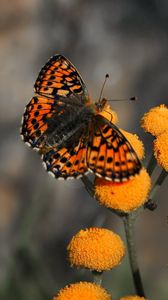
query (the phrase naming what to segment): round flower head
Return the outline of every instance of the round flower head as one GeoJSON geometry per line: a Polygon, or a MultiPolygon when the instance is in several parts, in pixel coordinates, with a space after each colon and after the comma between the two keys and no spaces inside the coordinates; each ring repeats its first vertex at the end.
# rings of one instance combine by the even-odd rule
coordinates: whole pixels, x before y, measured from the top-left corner
{"type": "Polygon", "coordinates": [[[154,154],[157,160],[158,164],[168,172],[168,130],[159,135],[154,141],[154,154]]]}
{"type": "Polygon", "coordinates": [[[68,257],[70,262],[72,266],[88,268],[92,270],[95,270],[99,272],[110,269],[118,265],[123,257],[125,253],[125,247],[121,239],[118,235],[111,231],[106,229],[100,228],[91,228],[82,230],[73,237],[67,248],[68,252],[68,257]]]}
{"type": "Polygon", "coordinates": [[[122,183],[116,183],[105,180],[106,179],[96,177],[95,182],[95,193],[99,202],[109,208],[110,208],[124,212],[129,212],[136,209],[145,203],[145,202],[148,198],[148,196],[151,186],[151,180],[145,168],[142,168],[142,169],[139,174],[135,175],[136,176],[132,179],[126,182],[122,183]]]}
{"type": "Polygon", "coordinates": [[[86,282],[80,282],[78,283],[72,284],[65,287],[66,288],[61,289],[57,296],[54,297],[53,300],[97,300],[110,300],[112,299],[110,295],[107,293],[105,289],[98,285],[94,283],[86,282]]]}
{"type": "Polygon", "coordinates": [[[116,124],[118,121],[118,117],[116,112],[112,110],[109,104],[107,103],[106,103],[103,110],[100,114],[109,121],[113,123],[114,124],[116,124]]]}
{"type": "Polygon", "coordinates": [[[122,132],[122,133],[126,138],[129,142],[135,151],[137,155],[140,160],[144,158],[144,147],[143,143],[136,134],[133,134],[126,131],[122,129],[119,130],[122,132]]]}
{"type": "Polygon", "coordinates": [[[126,296],[119,299],[120,300],[148,300],[146,298],[138,296],[134,295],[136,296],[126,296]]]}
{"type": "Polygon", "coordinates": [[[162,104],[162,105],[155,107],[149,110],[149,112],[145,113],[142,119],[141,120],[141,125],[143,129],[147,132],[151,133],[152,135],[156,136],[168,129],[168,108],[166,105],[162,104]]]}

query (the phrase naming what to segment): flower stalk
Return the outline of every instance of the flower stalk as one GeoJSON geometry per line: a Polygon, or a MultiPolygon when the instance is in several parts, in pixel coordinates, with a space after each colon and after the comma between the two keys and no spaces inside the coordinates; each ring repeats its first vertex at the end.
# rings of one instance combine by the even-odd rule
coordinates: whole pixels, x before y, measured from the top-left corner
{"type": "Polygon", "coordinates": [[[133,214],[129,213],[128,215],[123,218],[125,231],[126,235],[127,244],[129,257],[130,264],[133,278],[135,289],[138,296],[145,297],[145,294],[143,286],[139,268],[138,266],[136,250],[135,246],[134,235],[134,231],[135,217],[133,214]]]}
{"type": "Polygon", "coordinates": [[[93,277],[93,282],[99,285],[103,284],[102,283],[102,276],[103,272],[98,272],[94,270],[92,271],[93,277]]]}

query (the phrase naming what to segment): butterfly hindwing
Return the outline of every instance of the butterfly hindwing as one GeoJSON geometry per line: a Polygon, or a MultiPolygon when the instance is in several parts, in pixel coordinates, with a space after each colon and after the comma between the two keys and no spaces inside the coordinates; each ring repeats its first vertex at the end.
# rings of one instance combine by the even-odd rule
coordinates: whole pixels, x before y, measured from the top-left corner
{"type": "Polygon", "coordinates": [[[111,181],[118,182],[128,181],[130,178],[136,174],[138,174],[141,168],[141,164],[135,152],[130,144],[117,127],[108,121],[103,118],[98,117],[97,120],[94,133],[91,135],[88,146],[87,155],[87,162],[88,168],[99,176],[111,181]]]}
{"type": "Polygon", "coordinates": [[[83,174],[87,171],[86,156],[86,148],[83,143],[83,142],[79,141],[79,144],[75,147],[71,149],[69,149],[64,147],[57,151],[52,150],[43,155],[42,156],[43,162],[46,169],[49,172],[57,178],[67,179],[68,178],[76,178],[83,174]]]}

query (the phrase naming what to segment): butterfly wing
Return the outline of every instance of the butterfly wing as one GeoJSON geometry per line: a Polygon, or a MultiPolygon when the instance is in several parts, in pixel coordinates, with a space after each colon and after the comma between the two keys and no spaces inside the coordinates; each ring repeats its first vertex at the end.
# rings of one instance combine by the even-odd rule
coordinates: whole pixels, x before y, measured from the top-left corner
{"type": "Polygon", "coordinates": [[[47,171],[56,178],[62,179],[73,178],[78,178],[82,175],[87,171],[86,156],[86,151],[87,151],[85,146],[81,139],[80,140],[77,146],[73,148],[67,148],[65,147],[57,151],[52,150],[48,152],[43,155],[42,156],[44,166],[47,171]]]}
{"type": "Polygon", "coordinates": [[[34,148],[37,148],[43,145],[42,140],[44,141],[45,137],[45,133],[48,128],[48,120],[52,117],[55,112],[59,113],[61,102],[57,102],[57,104],[55,107],[55,102],[53,98],[49,98],[41,96],[34,96],[26,107],[23,117],[22,122],[21,132],[21,136],[25,143],[34,148]]]}
{"type": "Polygon", "coordinates": [[[58,126],[61,122],[69,117],[71,112],[80,108],[88,102],[90,103],[86,87],[81,77],[75,68],[66,58],[61,55],[56,55],[49,59],[49,60],[41,70],[35,84],[35,90],[36,96],[32,98],[30,102],[26,107],[23,117],[21,132],[21,136],[25,143],[37,150],[47,146],[46,143],[49,132],[53,129],[53,125],[58,126]],[[53,118],[55,122],[52,122],[53,118]]]}
{"type": "Polygon", "coordinates": [[[96,121],[94,128],[93,133],[90,137],[88,145],[87,154],[87,164],[89,169],[97,175],[111,181],[117,182],[121,182],[128,181],[132,177],[137,174],[138,174],[141,168],[141,164],[135,152],[130,144],[117,127],[104,118],[97,116],[96,121]]]}
{"type": "Polygon", "coordinates": [[[86,87],[86,86],[81,77],[76,69],[68,59],[61,55],[58,54],[51,57],[41,70],[36,81],[34,86],[35,92],[41,95],[46,95],[54,98],[59,96],[64,97],[68,97],[75,94],[80,95],[79,100],[84,104],[89,101],[88,93],[86,87]]]}

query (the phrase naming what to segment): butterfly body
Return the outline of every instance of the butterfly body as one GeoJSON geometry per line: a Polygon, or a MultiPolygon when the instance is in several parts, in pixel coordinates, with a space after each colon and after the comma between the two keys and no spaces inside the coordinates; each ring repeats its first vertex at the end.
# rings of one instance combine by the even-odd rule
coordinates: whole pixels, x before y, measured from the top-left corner
{"type": "Polygon", "coordinates": [[[76,178],[82,176],[85,172],[89,170],[100,176],[112,181],[121,182],[126,181],[139,172],[141,165],[134,151],[129,143],[115,125],[110,122],[101,115],[107,103],[105,99],[100,100],[95,104],[91,102],[85,85],[81,77],[75,68],[66,58],[61,55],[54,55],[46,64],[40,72],[34,86],[35,90],[35,95],[26,107],[21,130],[21,135],[24,141],[30,146],[40,152],[46,169],[57,178],[76,178]]]}
{"type": "Polygon", "coordinates": [[[48,147],[46,146],[58,148],[65,146],[69,147],[68,146],[73,143],[75,146],[78,141],[82,133],[87,132],[89,128],[89,125],[91,121],[94,114],[93,110],[89,107],[82,105],[79,107],[77,107],[77,110],[73,109],[74,105],[73,104],[73,98],[72,101],[72,106],[68,107],[67,106],[66,113],[58,115],[59,114],[54,114],[52,117],[47,120],[48,129],[46,131],[46,138],[45,143],[42,147],[48,147]]]}

